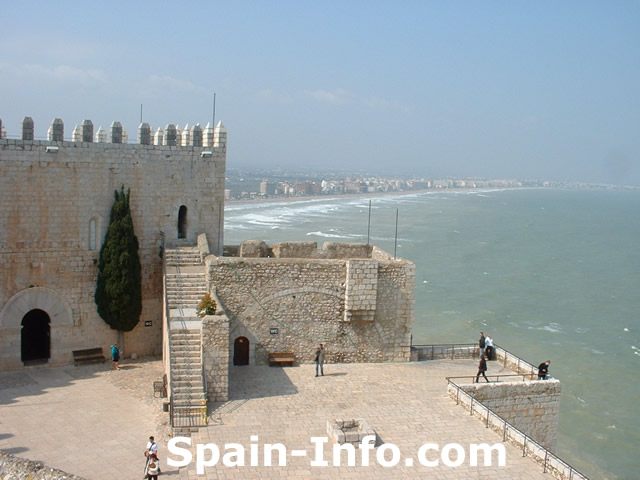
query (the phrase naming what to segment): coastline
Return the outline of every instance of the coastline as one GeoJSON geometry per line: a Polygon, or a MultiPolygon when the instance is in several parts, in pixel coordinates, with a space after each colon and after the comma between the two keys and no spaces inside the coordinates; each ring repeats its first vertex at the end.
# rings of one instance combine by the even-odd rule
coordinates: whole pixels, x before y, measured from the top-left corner
{"type": "MultiPolygon", "coordinates": [[[[441,189],[437,190],[431,189],[407,190],[403,191],[364,193],[334,194],[326,195],[311,195],[296,197],[275,197],[248,199],[225,200],[225,205],[238,205],[251,204],[274,203],[283,203],[328,200],[347,198],[355,199],[360,198],[374,198],[396,196],[403,196],[430,193],[442,193],[446,192],[453,193],[467,193],[506,190],[510,190],[513,188],[495,188],[451,189],[441,189]]],[[[518,188],[519,191],[526,188],[518,188]]]]}

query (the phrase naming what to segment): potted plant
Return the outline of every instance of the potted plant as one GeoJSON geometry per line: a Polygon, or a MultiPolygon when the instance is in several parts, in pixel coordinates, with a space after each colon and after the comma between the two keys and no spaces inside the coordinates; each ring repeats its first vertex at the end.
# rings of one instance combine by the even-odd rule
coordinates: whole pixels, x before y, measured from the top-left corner
{"type": "Polygon", "coordinates": [[[216,311],[217,306],[216,302],[209,293],[208,293],[203,296],[197,308],[197,314],[199,317],[203,317],[206,315],[214,315],[216,311]]]}

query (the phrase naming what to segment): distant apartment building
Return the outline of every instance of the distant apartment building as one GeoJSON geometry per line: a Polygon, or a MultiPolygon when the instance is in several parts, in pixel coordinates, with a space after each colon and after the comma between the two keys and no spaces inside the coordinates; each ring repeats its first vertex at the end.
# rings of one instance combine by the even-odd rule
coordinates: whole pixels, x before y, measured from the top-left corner
{"type": "Polygon", "coordinates": [[[275,195],[276,191],[276,184],[265,180],[263,180],[260,184],[260,195],[265,196],[275,195]]]}

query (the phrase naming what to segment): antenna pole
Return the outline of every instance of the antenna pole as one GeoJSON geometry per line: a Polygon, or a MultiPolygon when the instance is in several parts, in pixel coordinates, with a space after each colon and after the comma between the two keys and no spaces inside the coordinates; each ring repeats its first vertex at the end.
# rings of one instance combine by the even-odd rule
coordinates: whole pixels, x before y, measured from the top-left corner
{"type": "Polygon", "coordinates": [[[140,123],[142,123],[143,119],[143,104],[141,104],[140,109],[140,123]]]}
{"type": "Polygon", "coordinates": [[[396,219],[395,236],[394,255],[394,260],[396,260],[397,245],[397,241],[398,223],[398,215],[399,209],[396,209],[396,219]]]}
{"type": "Polygon", "coordinates": [[[371,200],[369,200],[369,205],[368,222],[367,241],[367,245],[369,245],[370,239],[370,233],[371,215],[371,200]]]}
{"type": "Polygon", "coordinates": [[[213,100],[213,107],[212,114],[213,126],[215,129],[215,120],[216,102],[216,93],[214,93],[213,100]]]}

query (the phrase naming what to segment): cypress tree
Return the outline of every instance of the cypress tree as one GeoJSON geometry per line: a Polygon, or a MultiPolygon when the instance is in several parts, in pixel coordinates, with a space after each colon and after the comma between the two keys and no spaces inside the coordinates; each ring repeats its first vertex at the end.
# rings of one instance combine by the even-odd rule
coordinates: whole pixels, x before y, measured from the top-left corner
{"type": "Polygon", "coordinates": [[[113,329],[123,332],[131,331],[137,324],[142,310],[142,291],[141,266],[138,250],[139,244],[135,234],[129,205],[130,189],[125,194],[123,185],[120,192],[115,191],[115,199],[110,216],[110,223],[100,253],[95,299],[98,313],[105,322],[113,329]]]}

